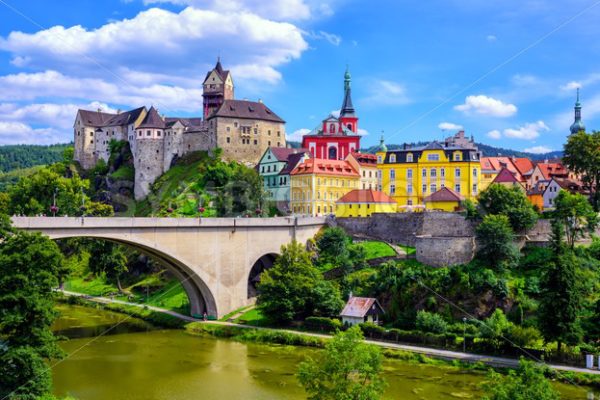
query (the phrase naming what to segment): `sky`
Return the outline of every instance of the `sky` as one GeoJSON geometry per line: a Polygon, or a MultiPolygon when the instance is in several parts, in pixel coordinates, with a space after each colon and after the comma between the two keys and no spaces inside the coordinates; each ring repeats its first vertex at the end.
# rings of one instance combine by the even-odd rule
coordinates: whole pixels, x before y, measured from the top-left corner
{"type": "Polygon", "coordinates": [[[352,75],[352,92],[364,148],[378,143],[382,133],[387,144],[441,139],[462,129],[480,142],[496,146],[540,153],[561,149],[572,123],[576,89],[580,87],[584,121],[589,131],[600,127],[600,0],[280,0],[4,0],[0,0],[0,144],[26,143],[43,144],[72,141],[72,125],[78,108],[113,111],[153,105],[167,116],[200,116],[202,112],[202,80],[220,55],[223,67],[232,71],[237,99],[261,100],[286,121],[287,138],[296,140],[342,106],[344,70],[348,67],[352,75]]]}

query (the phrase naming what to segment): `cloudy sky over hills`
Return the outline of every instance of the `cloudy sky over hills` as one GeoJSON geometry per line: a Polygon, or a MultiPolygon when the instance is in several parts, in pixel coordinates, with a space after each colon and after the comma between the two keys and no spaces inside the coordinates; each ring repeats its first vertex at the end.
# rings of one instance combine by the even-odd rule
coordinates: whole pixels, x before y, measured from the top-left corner
{"type": "Polygon", "coordinates": [[[489,144],[539,152],[560,149],[569,131],[576,88],[581,87],[584,121],[589,129],[600,129],[600,66],[599,0],[430,0],[426,1],[294,0],[121,0],[89,1],[0,0],[0,143],[48,143],[72,140],[71,126],[77,108],[113,110],[155,105],[164,115],[201,115],[201,82],[220,54],[224,67],[233,70],[237,98],[261,99],[286,120],[288,133],[294,139],[341,106],[344,69],[350,65],[354,101],[364,133],[364,146],[375,144],[383,130],[388,144],[437,139],[462,128],[478,140],[489,144]]]}

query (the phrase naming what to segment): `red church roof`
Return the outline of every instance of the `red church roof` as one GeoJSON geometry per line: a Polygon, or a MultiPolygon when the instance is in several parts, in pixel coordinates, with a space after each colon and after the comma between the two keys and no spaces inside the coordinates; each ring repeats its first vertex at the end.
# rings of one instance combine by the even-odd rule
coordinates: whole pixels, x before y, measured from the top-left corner
{"type": "Polygon", "coordinates": [[[298,165],[291,173],[291,175],[301,175],[312,174],[325,175],[346,176],[359,177],[359,174],[348,162],[340,160],[335,160],[311,158],[298,165]]]}

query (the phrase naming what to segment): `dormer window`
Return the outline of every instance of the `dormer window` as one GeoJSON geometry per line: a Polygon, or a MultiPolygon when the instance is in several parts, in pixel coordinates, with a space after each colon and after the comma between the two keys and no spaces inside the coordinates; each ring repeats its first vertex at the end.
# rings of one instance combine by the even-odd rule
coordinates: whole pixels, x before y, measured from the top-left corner
{"type": "Polygon", "coordinates": [[[391,154],[390,157],[390,163],[395,163],[396,161],[396,156],[395,154],[391,154]]]}
{"type": "Polygon", "coordinates": [[[335,124],[330,124],[329,132],[331,133],[335,133],[335,124]]]}
{"type": "Polygon", "coordinates": [[[413,155],[412,153],[408,153],[406,158],[407,162],[413,162],[413,155]]]}

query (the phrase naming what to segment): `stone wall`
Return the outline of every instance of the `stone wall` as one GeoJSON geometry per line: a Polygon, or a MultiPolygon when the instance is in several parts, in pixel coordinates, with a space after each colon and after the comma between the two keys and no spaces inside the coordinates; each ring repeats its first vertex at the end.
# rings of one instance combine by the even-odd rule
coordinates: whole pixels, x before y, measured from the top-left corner
{"type": "Polygon", "coordinates": [[[449,237],[427,236],[418,236],[416,239],[416,259],[424,264],[436,267],[450,266],[455,265],[468,263],[472,260],[475,254],[475,242],[474,237],[449,237]]]}
{"type": "Polygon", "coordinates": [[[134,156],[135,180],[134,193],[135,199],[140,200],[147,196],[150,190],[150,185],[161,175],[165,172],[163,167],[164,157],[164,144],[163,140],[157,139],[138,139],[136,149],[134,156]]]}

